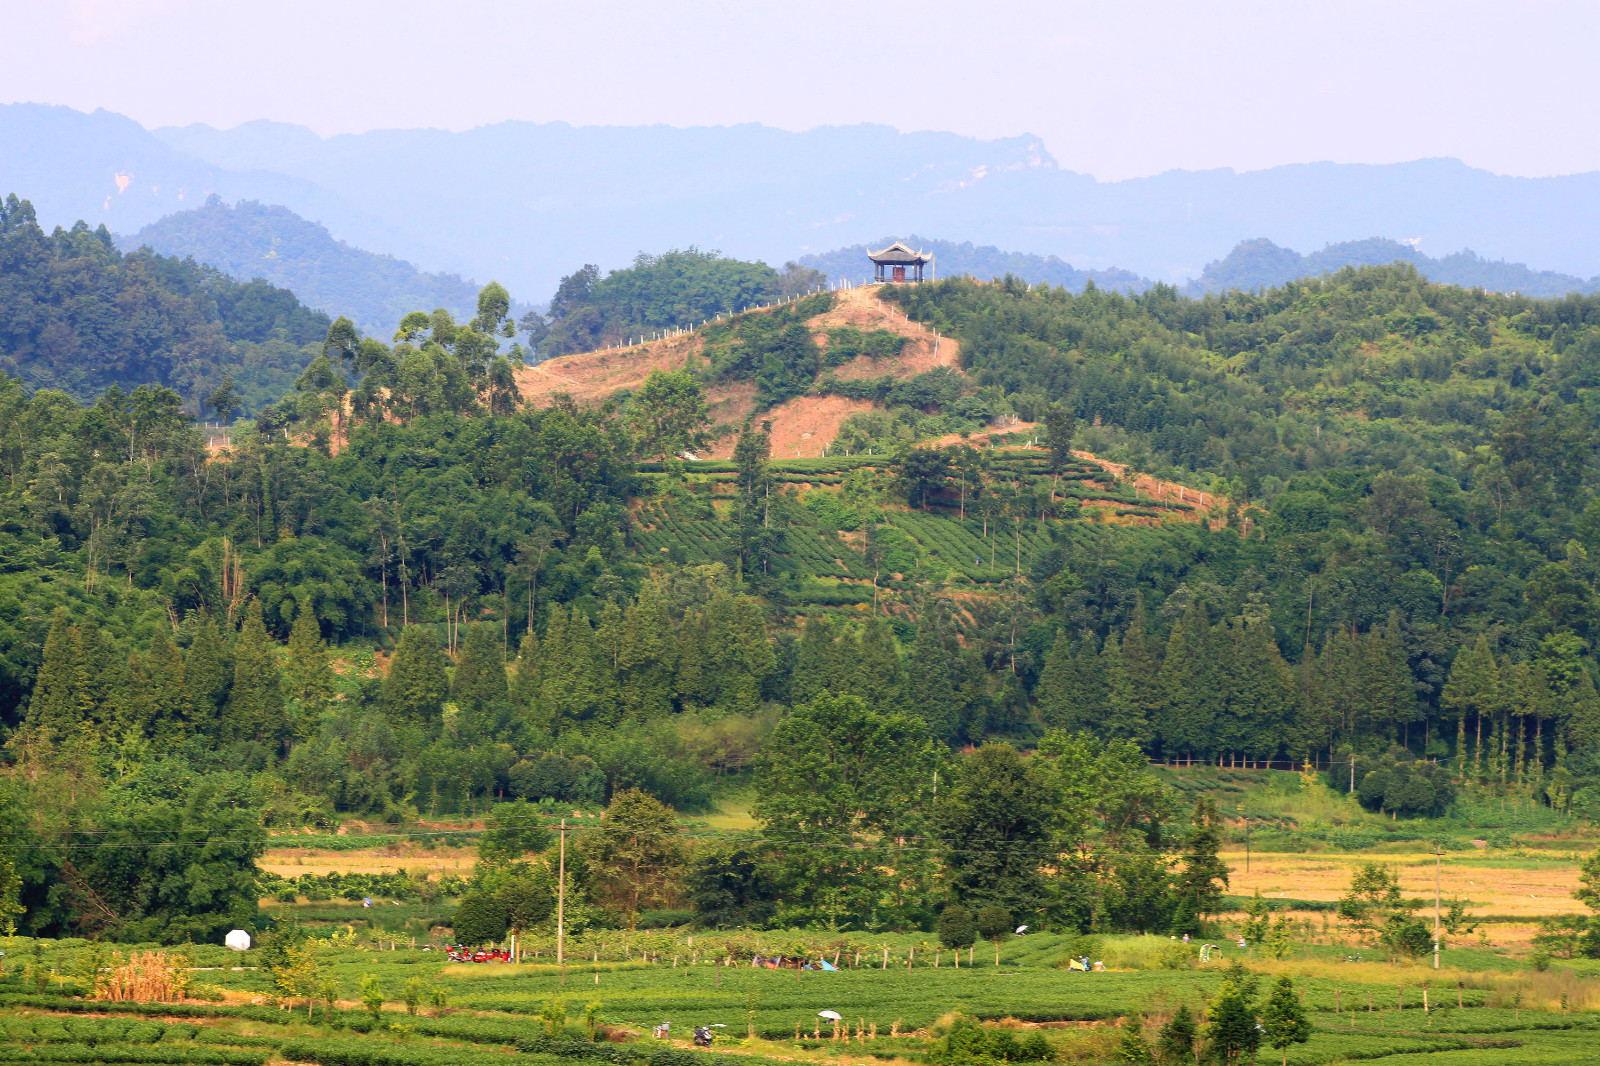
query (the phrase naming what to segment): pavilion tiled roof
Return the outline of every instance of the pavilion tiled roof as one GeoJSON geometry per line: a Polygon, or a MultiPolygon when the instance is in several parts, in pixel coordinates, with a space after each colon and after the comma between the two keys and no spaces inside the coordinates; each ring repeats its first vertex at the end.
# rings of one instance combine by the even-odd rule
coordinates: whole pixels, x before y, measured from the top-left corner
{"type": "Polygon", "coordinates": [[[930,263],[933,258],[932,254],[914,250],[901,242],[897,242],[879,251],[868,251],[868,257],[873,262],[899,265],[903,264],[930,263]]]}

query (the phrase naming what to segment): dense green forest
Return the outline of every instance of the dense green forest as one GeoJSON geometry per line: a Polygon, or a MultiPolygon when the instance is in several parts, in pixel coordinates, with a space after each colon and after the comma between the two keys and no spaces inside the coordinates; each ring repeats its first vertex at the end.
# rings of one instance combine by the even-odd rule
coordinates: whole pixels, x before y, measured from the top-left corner
{"type": "MultiPolygon", "coordinates": [[[[0,396],[0,717],[8,736],[0,825],[18,859],[1,874],[30,930],[208,931],[254,910],[253,886],[233,876],[276,826],[502,811],[505,801],[594,804],[637,790],[682,810],[704,809],[729,782],[754,783],[763,836],[706,861],[703,899],[773,920],[928,927],[935,874],[954,899],[1027,908],[1064,927],[1176,928],[1213,907],[1215,812],[1182,819],[1174,795],[1136,769],[1148,761],[1312,760],[1370,809],[1395,817],[1445,813],[1465,795],[1600,817],[1600,701],[1594,686],[1600,503],[1595,499],[1596,299],[1537,301],[1431,285],[1407,267],[1360,269],[1267,292],[1189,299],[1165,287],[1138,296],[960,279],[886,291],[913,317],[961,340],[965,374],[885,399],[892,410],[1021,416],[1037,448],[895,445],[892,453],[774,462],[760,417],[741,427],[731,461],[661,461],[706,434],[706,386],[749,379],[765,403],[838,388],[803,323],[831,301],[826,292],[707,330],[707,360],[600,405],[523,406],[500,342],[515,334],[505,290],[486,286],[470,323],[417,310],[387,342],[339,320],[327,327],[287,397],[239,428],[225,454],[213,456],[171,389],[111,386],[91,402],[8,378],[0,396]],[[843,862],[834,850],[879,837],[974,839],[1004,813],[1019,853],[961,880],[962,852],[906,851],[889,878],[878,859],[843,862]],[[1224,496],[1202,522],[1190,503],[1148,499],[1071,453],[1081,447],[1224,496]],[[143,845],[171,834],[230,843],[193,854],[143,845]],[[128,849],[75,859],[73,848],[119,833],[128,849]],[[948,782],[936,809],[921,794],[935,770],[948,782]]],[[[173,261],[118,256],[88,231],[46,238],[19,222],[18,247],[93,251],[118,278],[173,261]]],[[[648,299],[678,299],[671,276],[648,299]]]]}
{"type": "Polygon", "coordinates": [[[284,395],[309,358],[303,346],[323,340],[329,317],[303,307],[294,294],[261,281],[240,283],[190,260],[158,256],[143,250],[123,256],[104,227],[91,231],[83,223],[46,235],[37,224],[32,205],[12,194],[0,206],[0,367],[32,389],[62,390],[82,400],[93,399],[113,383],[129,391],[143,384],[172,387],[189,400],[192,411],[230,375],[243,408],[252,410],[284,395]]]}

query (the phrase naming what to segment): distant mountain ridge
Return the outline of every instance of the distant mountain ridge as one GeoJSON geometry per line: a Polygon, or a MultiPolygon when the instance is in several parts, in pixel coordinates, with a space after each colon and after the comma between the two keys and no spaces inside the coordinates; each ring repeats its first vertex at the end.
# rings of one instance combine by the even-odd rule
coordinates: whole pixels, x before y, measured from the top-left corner
{"type": "Polygon", "coordinates": [[[303,303],[334,316],[347,315],[365,332],[387,339],[406,312],[444,307],[462,321],[474,314],[478,286],[456,275],[423,273],[403,260],[356,248],[334,238],[323,225],[305,220],[287,208],[245,200],[229,206],[214,194],[203,206],[169,215],[117,241],[126,252],[146,245],[160,254],[194,258],[245,282],[257,277],[293,291],[303,303]]]}
{"type": "Polygon", "coordinates": [[[260,121],[223,131],[201,126],[152,130],[110,113],[16,103],[0,107],[0,187],[29,191],[46,226],[84,220],[128,234],[208,196],[282,205],[355,247],[382,250],[428,271],[499,280],[521,299],[543,302],[561,278],[589,262],[607,269],[626,266],[638,252],[693,247],[774,263],[859,244],[873,234],[922,233],[1055,258],[1081,272],[1119,268],[1174,284],[1195,278],[1247,234],[1263,235],[1282,248],[1320,248],[1358,233],[1416,237],[1420,250],[1473,248],[1487,261],[1523,262],[1579,278],[1600,274],[1600,173],[1544,178],[1506,178],[1442,158],[1383,165],[1308,163],[1256,171],[1178,171],[1109,183],[1062,168],[1035,136],[991,140],[863,125],[790,132],[752,124],[724,127],[576,127],[562,123],[506,122],[466,131],[388,130],[323,138],[301,127],[260,121]]]}
{"type": "Polygon", "coordinates": [[[1469,249],[1436,258],[1421,253],[1412,244],[1383,238],[1371,238],[1328,245],[1320,251],[1304,254],[1279,246],[1264,237],[1240,242],[1225,258],[1213,262],[1186,288],[1190,295],[1233,289],[1251,290],[1275,287],[1294,279],[1336,272],[1346,266],[1383,265],[1398,261],[1413,263],[1424,276],[1437,283],[1538,297],[1557,297],[1572,293],[1600,293],[1600,277],[1586,279],[1551,271],[1535,270],[1523,264],[1486,260],[1469,249]]]}
{"type": "Polygon", "coordinates": [[[935,256],[935,276],[970,275],[984,280],[1014,274],[1036,284],[1047,283],[1081,292],[1090,280],[1099,288],[1138,293],[1151,286],[1154,282],[1131,271],[1114,268],[1102,270],[1080,270],[1056,257],[1004,251],[994,246],[976,246],[972,243],[924,238],[914,234],[901,237],[885,237],[878,241],[800,257],[800,265],[823,271],[833,280],[863,280],[871,276],[872,265],[867,258],[867,253],[900,241],[913,248],[930,252],[935,256]]]}

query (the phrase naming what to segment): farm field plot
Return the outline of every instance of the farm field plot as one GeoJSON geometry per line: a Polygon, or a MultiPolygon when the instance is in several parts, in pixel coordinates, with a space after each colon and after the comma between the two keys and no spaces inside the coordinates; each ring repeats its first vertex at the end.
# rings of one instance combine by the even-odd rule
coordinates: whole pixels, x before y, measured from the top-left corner
{"type": "MultiPolygon", "coordinates": [[[[323,988],[332,989],[341,1010],[282,999],[258,949],[239,957],[214,947],[194,948],[198,974],[222,1001],[168,1005],[93,1002],[23,990],[16,967],[0,985],[0,1060],[21,1061],[192,1063],[251,1066],[280,1060],[338,1066],[480,1066],[519,1052],[518,1062],[554,1063],[557,1057],[682,1066],[669,1045],[645,1038],[629,1046],[589,1044],[575,1021],[584,1011],[638,1037],[665,1022],[676,1037],[698,1025],[725,1024],[723,1049],[741,1054],[736,1060],[699,1052],[697,1061],[730,1063],[781,1060],[862,1064],[903,1057],[922,1062],[954,1011],[1045,1037],[1057,1062],[1110,1062],[1120,1020],[1135,1012],[1157,1026],[1182,1002],[1197,1010],[1215,998],[1236,952],[1224,942],[1224,959],[1208,965],[1076,973],[1058,965],[1067,955],[1087,950],[1117,963],[1151,959],[1175,941],[1162,937],[1081,938],[1073,934],[1036,934],[1003,942],[998,966],[991,945],[978,943],[969,966],[929,965],[934,946],[925,934],[807,934],[751,931],[654,933],[596,930],[570,941],[566,973],[550,962],[468,965],[385,940],[323,942],[317,950],[323,988]],[[751,950],[793,951],[802,943],[839,952],[840,972],[753,969],[747,964],[751,950]],[[829,1008],[877,1037],[838,1045],[816,1013],[829,1008]],[[442,989],[450,1007],[404,1008],[408,988],[442,989]],[[543,1028],[552,1010],[569,1018],[565,1038],[547,1039],[543,1028]],[[383,1006],[357,1009],[370,988],[382,995],[383,1006]],[[725,968],[710,961],[731,956],[744,964],[725,968]]],[[[1591,1012],[1593,978],[1568,971],[1526,982],[1514,972],[1477,970],[1475,952],[1451,953],[1462,969],[1331,964],[1327,949],[1279,963],[1250,958],[1265,987],[1280,973],[1292,976],[1315,1025],[1309,1042],[1291,1049],[1289,1061],[1303,1066],[1350,1061],[1561,1064],[1594,1061],[1600,1053],[1600,1017],[1591,1012]],[[1422,983],[1433,982],[1432,1010],[1423,1010],[1422,983]],[[1556,991],[1574,996],[1571,1011],[1556,1008],[1556,991]]],[[[36,957],[22,941],[11,941],[8,953],[73,973],[82,942],[54,942],[36,957]]],[[[536,938],[545,960],[551,945],[536,938]]],[[[298,908],[308,915],[326,904],[298,908]]]]}
{"type": "Polygon", "coordinates": [[[427,849],[381,846],[372,849],[323,851],[294,848],[268,848],[259,864],[262,869],[279,876],[293,878],[303,874],[350,873],[391,873],[406,869],[424,868],[435,874],[443,873],[454,876],[470,876],[476,862],[474,849],[427,849]]]}
{"type": "MultiPolygon", "coordinates": [[[[1434,856],[1425,853],[1292,855],[1253,853],[1246,871],[1244,850],[1224,853],[1224,860],[1232,867],[1230,890],[1244,896],[1259,890],[1263,896],[1334,902],[1347,892],[1352,875],[1359,865],[1377,860],[1397,869],[1405,896],[1433,899],[1435,872],[1434,856]]],[[[1455,853],[1446,856],[1439,869],[1440,891],[1445,898],[1458,894],[1477,913],[1535,918],[1547,915],[1571,913],[1578,907],[1571,894],[1579,885],[1578,863],[1528,857],[1526,866],[1507,865],[1508,860],[1455,853]]]]}

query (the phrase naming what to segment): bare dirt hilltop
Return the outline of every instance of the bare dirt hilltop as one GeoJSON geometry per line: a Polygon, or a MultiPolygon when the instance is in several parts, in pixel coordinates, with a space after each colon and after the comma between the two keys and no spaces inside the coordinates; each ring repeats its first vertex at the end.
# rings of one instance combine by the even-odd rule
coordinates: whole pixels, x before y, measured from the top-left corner
{"type": "MultiPolygon", "coordinates": [[[[653,370],[676,370],[703,352],[704,341],[698,332],[686,332],[662,340],[559,357],[519,371],[516,380],[526,402],[546,405],[563,392],[581,403],[596,404],[620,390],[636,389],[653,370]]],[[[859,357],[834,369],[834,376],[844,380],[889,376],[903,380],[939,366],[959,367],[959,344],[905,318],[896,308],[879,300],[873,287],[836,291],[833,309],[808,321],[819,346],[827,346],[827,331],[847,324],[863,330],[887,329],[908,338],[901,355],[890,360],[859,357]]],[[[872,408],[870,402],[835,396],[811,396],[795,398],[769,410],[764,416],[772,421],[772,450],[775,458],[819,456],[848,416],[872,408]]],[[[739,425],[754,411],[755,388],[748,381],[715,386],[707,392],[715,421],[729,428],[739,425]]],[[[720,458],[731,454],[733,438],[731,433],[718,440],[711,454],[720,458]]]]}

